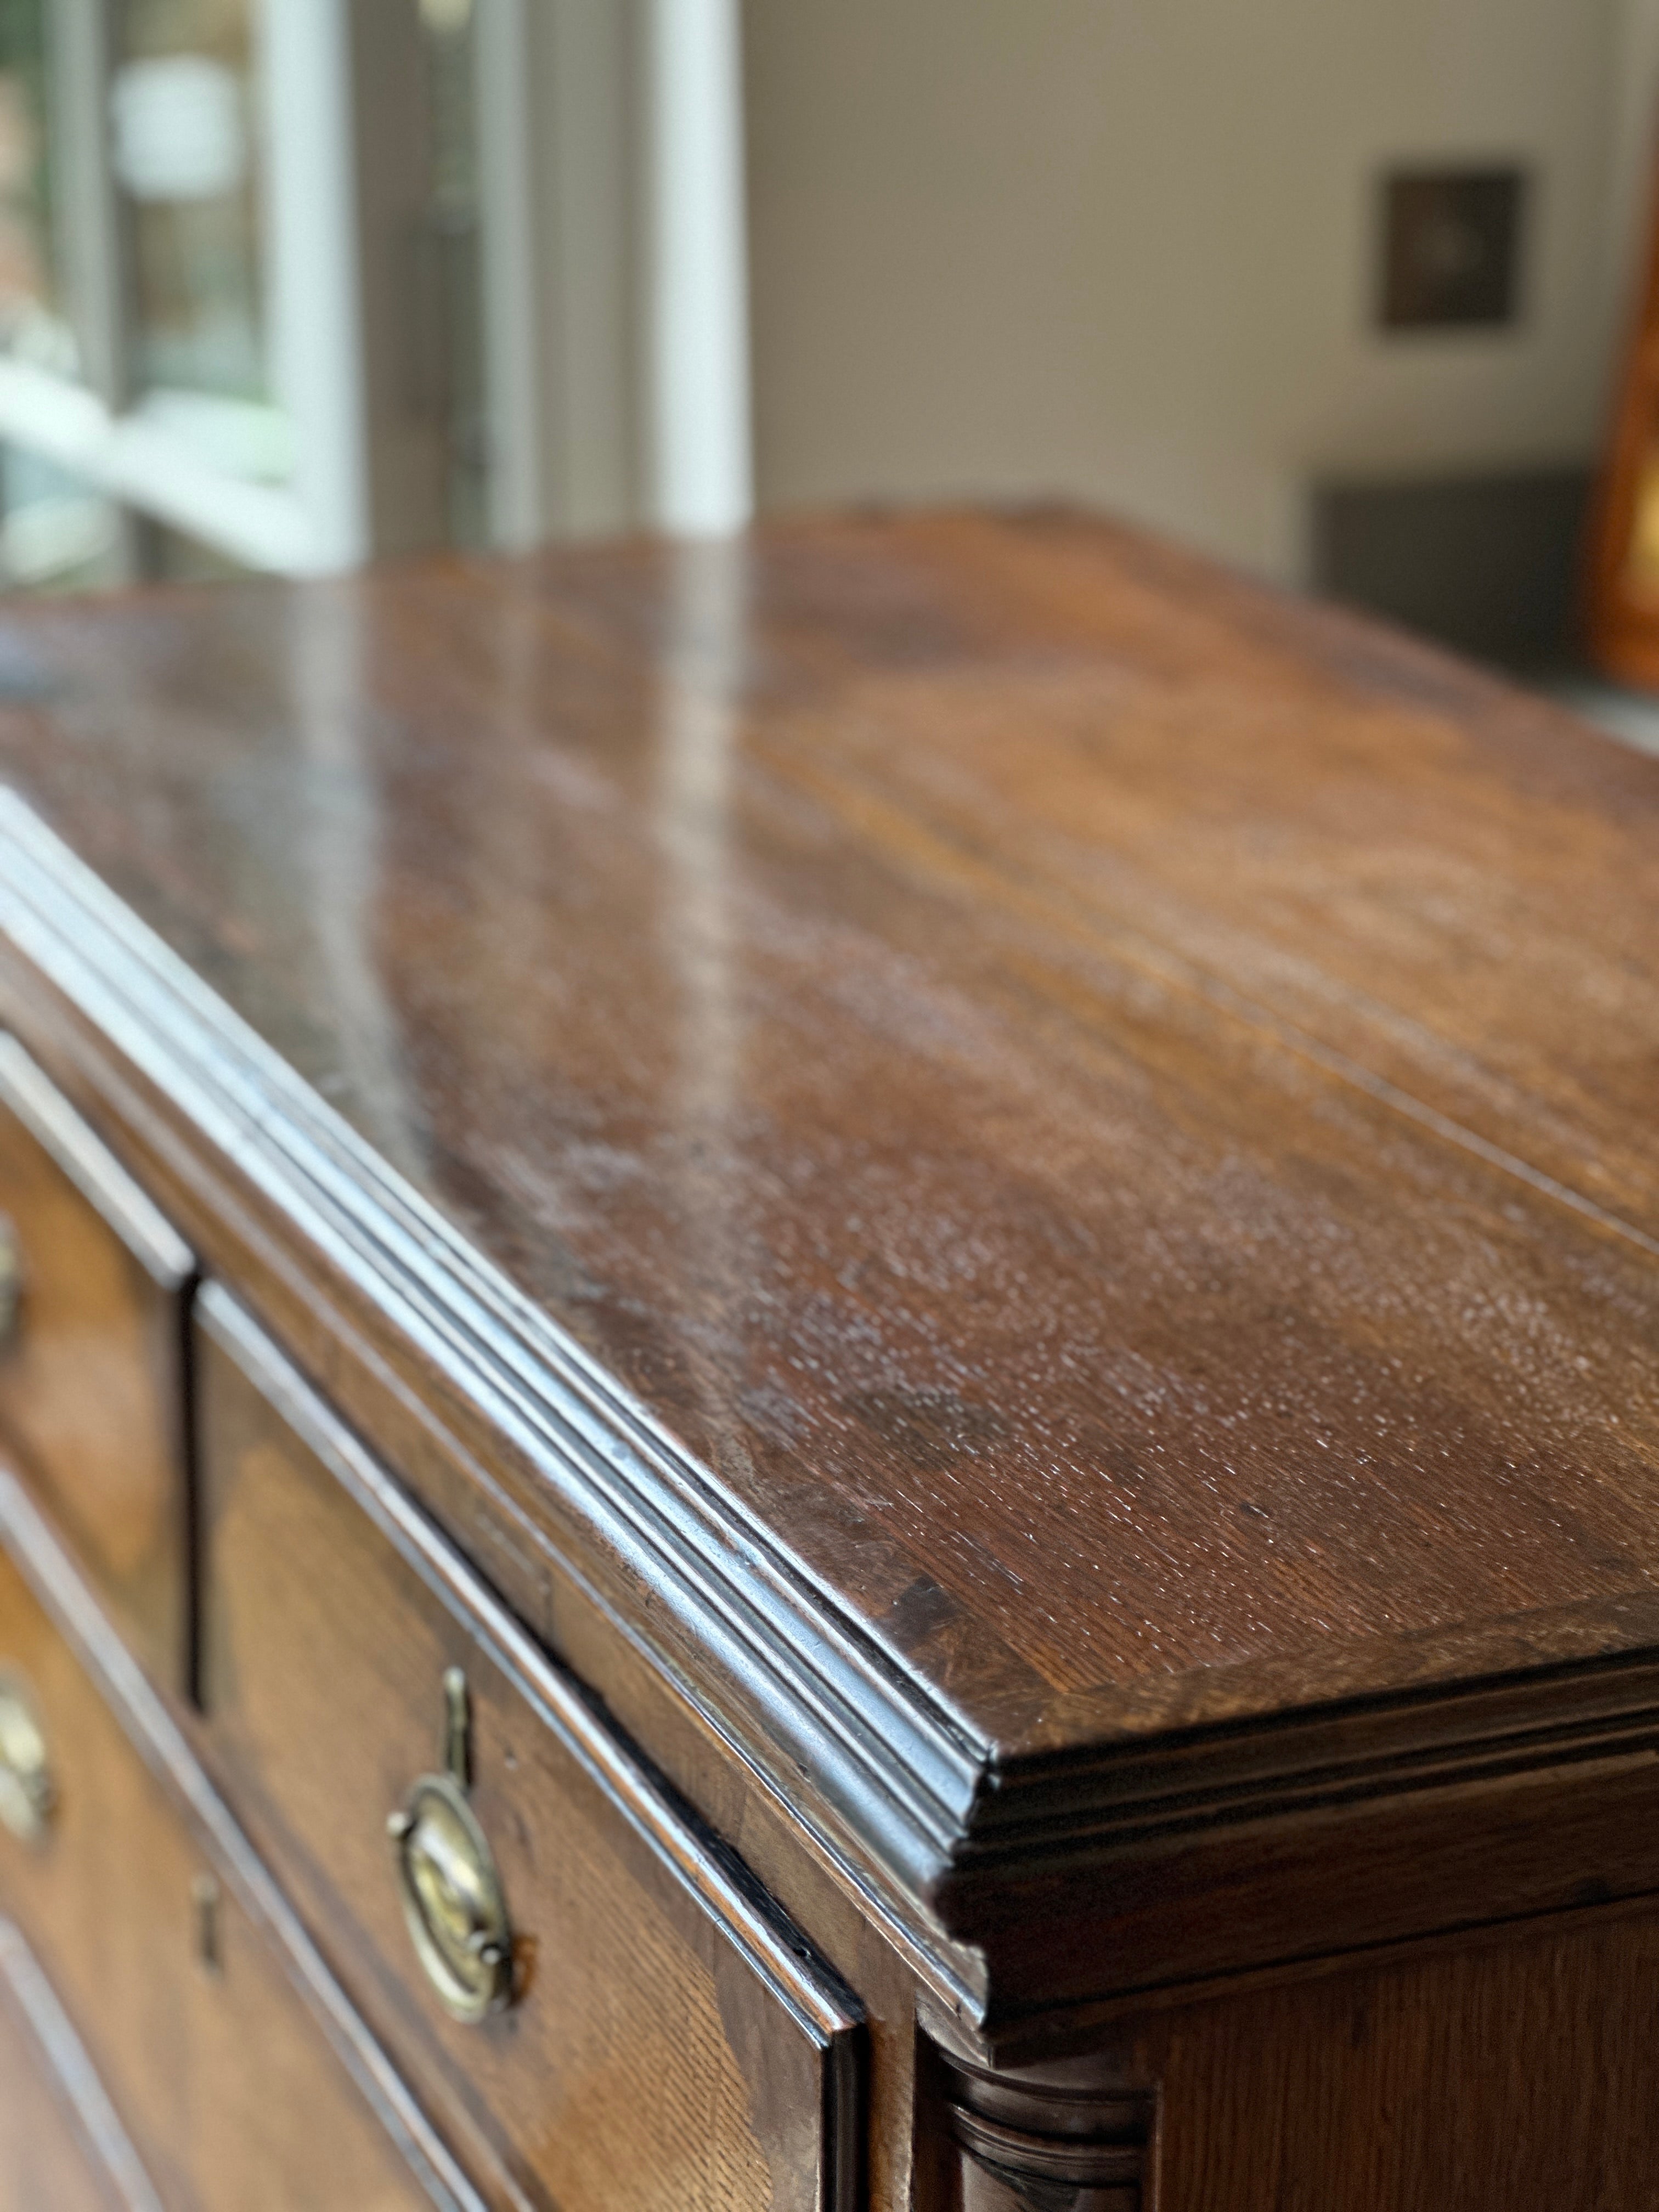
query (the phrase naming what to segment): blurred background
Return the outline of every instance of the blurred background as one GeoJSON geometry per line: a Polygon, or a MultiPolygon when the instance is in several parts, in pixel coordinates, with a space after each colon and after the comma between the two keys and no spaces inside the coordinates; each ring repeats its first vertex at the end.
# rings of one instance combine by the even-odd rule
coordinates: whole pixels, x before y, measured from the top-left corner
{"type": "Polygon", "coordinates": [[[1576,546],[1647,229],[1659,0],[0,0],[0,581],[28,591],[251,569],[319,573],[431,544],[513,546],[644,524],[723,530],[755,511],[836,501],[1063,497],[1144,520],[1264,576],[1374,605],[1494,659],[1543,666],[1565,653],[1576,546]]]}

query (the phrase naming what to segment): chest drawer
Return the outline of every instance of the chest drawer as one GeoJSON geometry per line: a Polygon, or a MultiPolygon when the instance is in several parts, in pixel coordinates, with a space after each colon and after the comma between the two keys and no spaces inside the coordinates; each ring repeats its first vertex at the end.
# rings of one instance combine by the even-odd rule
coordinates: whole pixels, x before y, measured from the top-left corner
{"type": "Polygon", "coordinates": [[[76,2037],[19,1929],[0,1918],[0,2212],[162,2212],[160,2204],[76,2037]]]}
{"type": "Polygon", "coordinates": [[[297,1895],[368,2021],[475,2164],[487,2155],[502,2201],[574,2212],[846,2212],[859,2186],[858,2008],[745,1875],[605,1724],[569,1679],[519,1628],[240,1308],[215,1287],[198,1305],[204,1589],[204,1684],[211,1744],[240,1818],[297,1895]],[[467,1942],[500,1956],[494,1984],[465,1966],[467,1942]],[[479,2002],[458,2003],[455,1961],[479,2002]]]}
{"type": "Polygon", "coordinates": [[[333,1990],[333,2041],[301,1996],[267,1923],[256,1917],[259,1874],[155,1704],[155,1732],[136,1741],[94,1683],[53,1613],[70,1614],[138,1713],[154,1696],[112,1638],[18,1484],[0,1471],[0,1758],[10,1786],[0,1795],[0,1917],[26,1932],[29,1947],[165,2204],[175,2212],[477,2212],[465,2184],[452,2186],[447,2154],[410,2130],[408,2098],[333,1990]],[[52,1613],[34,1585],[44,1577],[52,1589],[52,1613]]]}
{"type": "Polygon", "coordinates": [[[187,1513],[184,1449],[186,1301],[195,1267],[188,1249],[138,1186],[12,1037],[0,1036],[0,1424],[17,1463],[70,1540],[123,1632],[158,1680],[181,1682],[186,1655],[187,1513]]]}

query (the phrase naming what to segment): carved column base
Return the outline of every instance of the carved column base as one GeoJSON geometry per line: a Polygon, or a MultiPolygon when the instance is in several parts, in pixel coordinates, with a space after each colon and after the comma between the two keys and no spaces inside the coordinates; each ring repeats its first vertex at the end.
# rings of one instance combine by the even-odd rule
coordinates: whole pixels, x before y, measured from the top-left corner
{"type": "Polygon", "coordinates": [[[1143,2212],[1156,2100],[1152,2092],[1089,2080],[1087,2067],[1066,2066],[1018,2074],[993,2074],[945,2056],[949,2126],[955,2152],[955,2212],[1143,2212]]]}

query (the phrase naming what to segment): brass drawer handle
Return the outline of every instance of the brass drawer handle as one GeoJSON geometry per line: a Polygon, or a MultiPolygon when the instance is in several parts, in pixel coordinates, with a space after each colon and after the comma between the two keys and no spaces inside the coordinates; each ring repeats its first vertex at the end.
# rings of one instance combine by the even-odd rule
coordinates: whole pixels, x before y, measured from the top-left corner
{"type": "Polygon", "coordinates": [[[402,1907],[416,1954],[439,2000],[454,2018],[475,2024],[511,2002],[513,1992],[513,1937],[504,1893],[491,1847],[468,1801],[470,1725],[466,1684],[459,1668],[446,1674],[446,1771],[417,1778],[404,1804],[388,1820],[402,1907]]]}
{"type": "Polygon", "coordinates": [[[0,1675],[0,1824],[21,1843],[36,1846],[46,1838],[55,1796],[45,1736],[33,1700],[17,1677],[0,1675]]]}

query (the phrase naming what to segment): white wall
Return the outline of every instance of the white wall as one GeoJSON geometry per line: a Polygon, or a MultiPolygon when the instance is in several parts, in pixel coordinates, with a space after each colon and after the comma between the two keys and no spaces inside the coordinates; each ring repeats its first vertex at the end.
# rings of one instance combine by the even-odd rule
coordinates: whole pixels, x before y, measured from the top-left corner
{"type": "Polygon", "coordinates": [[[750,0],[745,21],[758,484],[763,506],[868,496],[1063,494],[1139,516],[1262,571],[1293,579],[1302,571],[1304,489],[1311,473],[1406,474],[1578,459],[1595,447],[1628,250],[1620,204],[1649,106],[1632,72],[1650,47],[1656,0],[750,0]],[[1394,161],[1522,159],[1537,176],[1524,321],[1514,332],[1384,337],[1370,329],[1376,177],[1394,161]]]}

